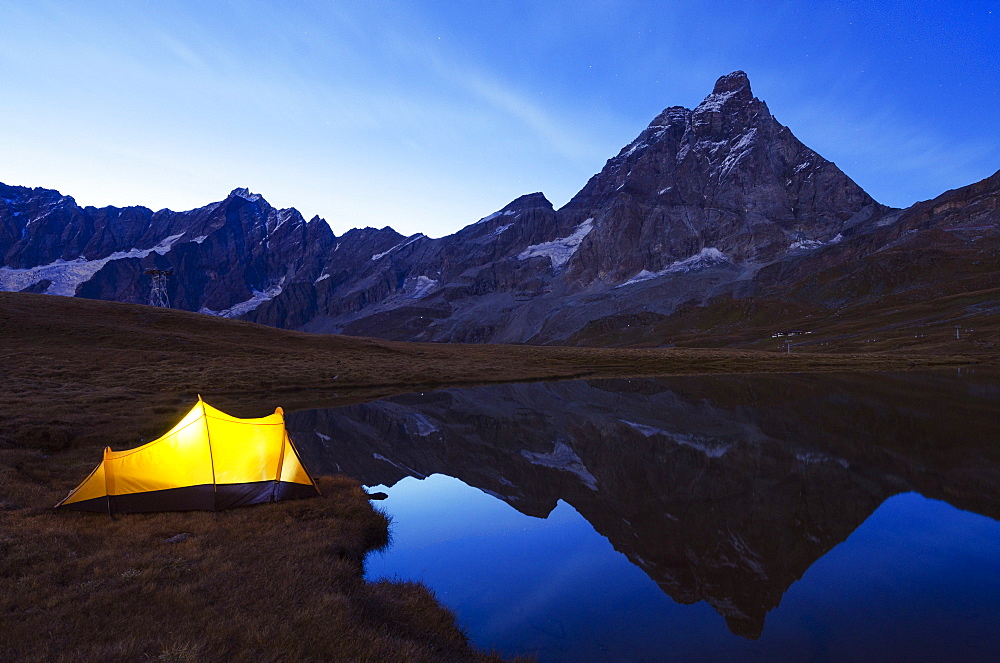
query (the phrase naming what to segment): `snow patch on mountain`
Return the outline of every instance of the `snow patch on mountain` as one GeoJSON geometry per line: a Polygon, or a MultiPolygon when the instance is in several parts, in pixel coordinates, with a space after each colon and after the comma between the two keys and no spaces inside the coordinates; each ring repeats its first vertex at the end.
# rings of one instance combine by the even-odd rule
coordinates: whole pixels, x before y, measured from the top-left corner
{"type": "Polygon", "coordinates": [[[518,255],[518,260],[524,260],[534,257],[548,257],[553,268],[558,268],[566,264],[578,248],[584,239],[593,229],[593,218],[589,218],[582,223],[578,225],[572,234],[567,237],[529,246],[518,255]]]}
{"type": "Polygon", "coordinates": [[[314,284],[318,283],[329,278],[330,278],[330,274],[326,273],[324,273],[316,279],[314,280],[314,284]]]}
{"type": "Polygon", "coordinates": [[[726,91],[728,92],[714,93],[709,95],[694,109],[694,113],[709,112],[717,112],[721,111],[725,103],[739,91],[726,91]]]}
{"type": "Polygon", "coordinates": [[[670,439],[679,445],[689,447],[697,450],[703,453],[710,458],[718,458],[723,456],[732,448],[731,444],[725,443],[705,436],[680,433],[674,433],[669,435],[670,439]]]}
{"type": "Polygon", "coordinates": [[[263,199],[261,194],[254,194],[249,191],[248,188],[242,187],[233,190],[229,195],[239,197],[250,202],[259,202],[263,199]]]}
{"type": "Polygon", "coordinates": [[[585,485],[592,490],[597,491],[597,480],[588,470],[580,458],[570,447],[560,440],[556,440],[553,452],[545,454],[521,450],[520,454],[533,464],[568,472],[578,476],[585,485]]]}
{"type": "Polygon", "coordinates": [[[414,278],[412,285],[413,290],[410,292],[409,297],[415,299],[423,298],[427,295],[438,285],[438,281],[422,275],[414,278]]]}
{"type": "Polygon", "coordinates": [[[728,537],[733,549],[739,557],[744,567],[750,570],[760,578],[765,579],[768,577],[762,565],[760,556],[748,545],[744,539],[736,534],[729,531],[728,537]]]}
{"type": "Polygon", "coordinates": [[[675,158],[675,163],[680,164],[692,149],[697,153],[705,154],[710,158],[714,157],[716,153],[728,142],[724,140],[713,141],[715,140],[701,139],[692,146],[689,141],[684,143],[675,158]]]}
{"type": "Polygon", "coordinates": [[[698,271],[722,264],[732,264],[726,255],[716,248],[712,247],[705,247],[697,254],[686,259],[674,262],[665,269],[654,272],[643,270],[630,279],[615,288],[619,288],[666,275],[698,271]]]}
{"type": "Polygon", "coordinates": [[[848,461],[825,454],[816,452],[799,452],[795,454],[797,460],[806,465],[831,462],[835,463],[844,468],[850,467],[848,461]]]}
{"type": "Polygon", "coordinates": [[[441,431],[422,414],[415,412],[409,414],[410,419],[416,427],[416,436],[421,437],[426,437],[439,432],[441,431]]]}
{"type": "Polygon", "coordinates": [[[276,214],[277,222],[273,229],[269,232],[274,232],[288,221],[295,218],[299,215],[298,211],[293,208],[280,209],[276,214]]]}
{"type": "Polygon", "coordinates": [[[752,128],[741,136],[737,142],[730,150],[723,162],[719,171],[721,177],[723,177],[731,171],[743,158],[749,154],[752,150],[757,132],[757,128],[752,128]]]}
{"type": "Polygon", "coordinates": [[[427,237],[423,234],[419,233],[403,242],[381,253],[375,254],[371,257],[372,262],[378,260],[393,252],[410,244],[422,238],[427,237]]]}
{"type": "Polygon", "coordinates": [[[733,445],[701,435],[671,432],[658,428],[622,419],[618,420],[647,437],[658,435],[665,437],[679,445],[693,448],[703,453],[710,458],[717,458],[722,456],[730,450],[733,445]]]}
{"type": "Polygon", "coordinates": [[[620,422],[629,426],[642,434],[646,437],[650,437],[654,435],[663,435],[669,437],[669,433],[662,429],[655,427],[641,424],[623,419],[619,419],[620,422]]]}
{"type": "Polygon", "coordinates": [[[154,252],[160,255],[166,254],[184,233],[180,233],[166,238],[150,249],[134,249],[114,253],[104,258],[93,260],[87,260],[81,257],[71,261],[60,259],[48,264],[22,269],[14,269],[7,267],[0,267],[0,291],[19,291],[43,280],[51,280],[51,285],[46,289],[45,294],[68,296],[74,296],[79,285],[91,279],[107,262],[128,258],[144,258],[154,252]]]}
{"type": "Polygon", "coordinates": [[[509,487],[516,487],[516,485],[512,482],[501,475],[495,475],[495,480],[500,484],[509,487]]]}
{"type": "Polygon", "coordinates": [[[471,225],[476,225],[480,224],[485,223],[501,216],[510,216],[518,213],[514,210],[508,210],[504,211],[498,211],[484,217],[479,220],[471,225]]]}
{"type": "MultiPolygon", "coordinates": [[[[648,147],[648,143],[641,141],[637,139],[637,140],[622,150],[624,151],[616,157],[620,159],[628,157],[638,150],[648,147]]],[[[662,130],[660,133],[662,134],[662,130]]]]}
{"type": "Polygon", "coordinates": [[[789,245],[789,250],[811,250],[825,246],[837,244],[843,239],[841,234],[838,233],[837,235],[829,240],[825,241],[814,239],[799,239],[789,245]]]}
{"type": "Polygon", "coordinates": [[[249,299],[224,310],[216,311],[204,307],[199,310],[200,313],[229,318],[235,318],[254,310],[263,303],[270,300],[279,295],[282,291],[282,286],[284,282],[284,277],[279,284],[271,286],[264,291],[252,290],[253,296],[249,299]]]}
{"type": "Polygon", "coordinates": [[[373,453],[372,457],[377,460],[381,460],[409,473],[419,479],[423,479],[427,476],[407,466],[399,464],[377,453],[373,453]]]}
{"type": "Polygon", "coordinates": [[[510,223],[497,227],[492,233],[493,236],[498,236],[514,225],[513,223],[510,223]]]}
{"type": "Polygon", "coordinates": [[[731,598],[708,597],[706,601],[717,613],[724,617],[739,619],[744,620],[749,619],[749,616],[743,611],[739,609],[731,598]]]}

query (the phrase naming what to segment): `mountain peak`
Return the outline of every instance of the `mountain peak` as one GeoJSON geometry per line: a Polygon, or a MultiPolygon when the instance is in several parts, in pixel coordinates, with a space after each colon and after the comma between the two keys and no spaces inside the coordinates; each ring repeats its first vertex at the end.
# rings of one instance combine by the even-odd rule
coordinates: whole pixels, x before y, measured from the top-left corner
{"type": "Polygon", "coordinates": [[[519,211],[534,207],[545,207],[551,209],[552,204],[541,191],[520,196],[512,201],[501,210],[501,212],[510,210],[519,211]]]}
{"type": "Polygon", "coordinates": [[[263,200],[262,194],[255,194],[250,192],[248,188],[244,187],[240,187],[231,191],[228,197],[230,198],[237,197],[241,198],[250,202],[259,202],[263,200]]]}
{"type": "Polygon", "coordinates": [[[712,94],[722,94],[738,92],[744,92],[741,96],[752,97],[751,89],[749,79],[746,73],[741,70],[737,70],[727,75],[720,77],[716,82],[712,94]]]}
{"type": "Polygon", "coordinates": [[[734,101],[740,106],[754,99],[747,75],[742,71],[735,71],[718,79],[711,94],[707,96],[695,110],[695,113],[709,111],[722,111],[724,107],[731,107],[734,101]]]}

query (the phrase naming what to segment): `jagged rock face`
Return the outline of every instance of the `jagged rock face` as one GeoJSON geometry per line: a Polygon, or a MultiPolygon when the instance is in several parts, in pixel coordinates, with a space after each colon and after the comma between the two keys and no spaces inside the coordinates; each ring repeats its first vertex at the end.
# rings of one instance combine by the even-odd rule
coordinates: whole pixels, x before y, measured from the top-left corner
{"type": "Polygon", "coordinates": [[[457,233],[437,240],[418,234],[404,237],[389,228],[352,230],[337,238],[319,217],[307,223],[296,210],[272,208],[260,195],[237,188],[223,201],[186,212],[83,207],[55,191],[0,185],[0,288],[143,303],[149,299],[148,268],[174,269],[167,286],[171,306],[295,329],[423,341],[585,343],[591,329],[668,319],[682,308],[758,292],[828,307],[860,292],[880,297],[921,278],[919,266],[902,270],[868,257],[871,269],[861,277],[855,267],[869,256],[878,256],[886,247],[949,242],[962,251],[996,227],[996,176],[975,190],[902,212],[878,205],[840,169],[802,144],[754,96],[743,71],[720,77],[710,95],[694,109],[668,107],[565,206],[557,211],[540,192],[521,197],[457,233]],[[956,233],[950,225],[976,226],[956,233]]]}
{"type": "Polygon", "coordinates": [[[49,190],[2,187],[0,250],[7,268],[0,271],[0,287],[19,289],[138,303],[147,302],[151,283],[146,268],[172,269],[174,273],[168,281],[168,295],[174,308],[240,314],[240,307],[279,291],[284,284],[317,275],[334,236],[328,225],[319,218],[307,223],[295,209],[274,210],[262,197],[237,188],[223,201],[189,212],[151,211],[145,208],[79,208],[72,199],[49,190]]]}
{"type": "Polygon", "coordinates": [[[899,300],[927,298],[1000,286],[996,257],[1000,242],[1000,176],[999,172],[979,182],[945,193],[931,200],[920,202],[905,210],[897,210],[865,225],[865,231],[847,236],[839,243],[798,252],[761,270],[754,282],[758,294],[833,307],[872,301],[893,293],[899,300]]]}
{"type": "Polygon", "coordinates": [[[101,254],[102,250],[112,253],[117,242],[137,242],[149,227],[151,214],[146,208],[106,209],[80,208],[72,198],[50,190],[0,185],[0,254],[3,258],[3,265],[15,268],[28,268],[61,260],[71,260],[79,256],[93,257],[101,254]]]}
{"type": "MultiPolygon", "coordinates": [[[[745,74],[738,72],[720,79],[712,93],[697,109],[669,108],[603,168],[567,206],[555,212],[540,194],[523,198],[451,237],[423,243],[441,245],[435,257],[442,271],[424,277],[436,279],[434,290],[422,292],[419,303],[388,296],[366,316],[338,320],[335,315],[308,328],[401,339],[465,341],[556,342],[611,310],[669,314],[681,301],[704,297],[763,264],[783,258],[798,244],[834,242],[886,211],[836,167],[805,146],[773,118],[763,102],[753,97],[745,74]],[[631,284],[668,275],[673,282],[664,294],[631,284]]],[[[419,268],[402,253],[392,264],[399,276],[413,278],[419,268]]]]}
{"type": "Polygon", "coordinates": [[[643,270],[655,272],[711,246],[737,264],[770,262],[784,255],[796,241],[830,241],[853,224],[883,210],[874,200],[835,166],[799,142],[790,131],[772,117],[765,103],[753,96],[745,73],[737,72],[719,79],[712,93],[694,111],[679,107],[667,108],[644,132],[606,165],[568,205],[600,220],[573,267],[582,280],[604,279],[617,284],[643,270]],[[617,242],[626,242],[624,250],[606,251],[617,242]]]}

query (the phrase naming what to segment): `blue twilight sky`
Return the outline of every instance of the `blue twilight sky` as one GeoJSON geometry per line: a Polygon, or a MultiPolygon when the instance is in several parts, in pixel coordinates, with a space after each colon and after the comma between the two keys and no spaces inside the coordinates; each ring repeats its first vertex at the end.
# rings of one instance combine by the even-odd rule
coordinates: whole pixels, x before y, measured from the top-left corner
{"type": "Polygon", "coordinates": [[[389,225],[405,234],[446,235],[529,192],[543,191],[558,208],[667,105],[696,106],[718,77],[738,68],[748,72],[755,93],[802,141],[833,161],[881,202],[899,207],[984,178],[1000,168],[1000,1],[819,2],[593,1],[460,2],[413,0],[407,2],[121,1],[0,0],[0,182],[57,189],[87,205],[141,205],[182,210],[217,201],[238,185],[263,194],[271,204],[325,217],[338,235],[351,227],[389,225]]]}

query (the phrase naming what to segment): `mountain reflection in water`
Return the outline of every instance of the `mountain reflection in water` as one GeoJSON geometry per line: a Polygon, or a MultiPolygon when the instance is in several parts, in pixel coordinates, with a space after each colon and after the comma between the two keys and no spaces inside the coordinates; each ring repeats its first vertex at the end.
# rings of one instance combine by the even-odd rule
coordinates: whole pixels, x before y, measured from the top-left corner
{"type": "Polygon", "coordinates": [[[949,373],[689,377],[518,384],[412,394],[364,404],[289,414],[287,423],[307,464],[317,472],[344,472],[369,485],[393,486],[405,477],[450,476],[503,501],[521,513],[545,519],[562,499],[678,604],[704,601],[723,617],[731,632],[752,640],[761,637],[766,614],[778,605],[786,591],[818,560],[853,533],[889,497],[911,491],[996,520],[1000,515],[1000,385],[997,373],[949,373]]]}

